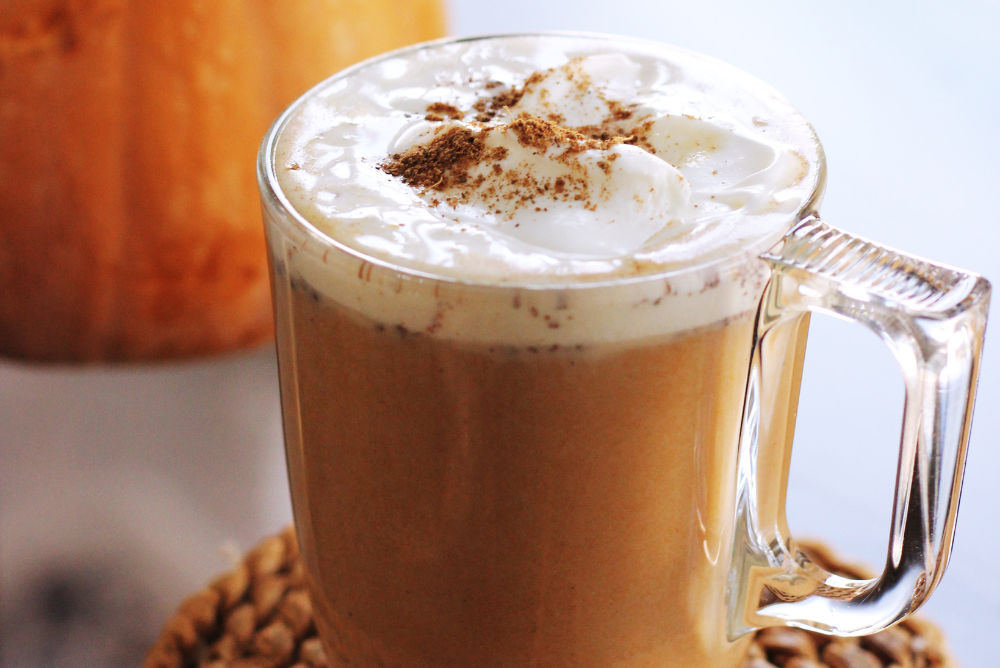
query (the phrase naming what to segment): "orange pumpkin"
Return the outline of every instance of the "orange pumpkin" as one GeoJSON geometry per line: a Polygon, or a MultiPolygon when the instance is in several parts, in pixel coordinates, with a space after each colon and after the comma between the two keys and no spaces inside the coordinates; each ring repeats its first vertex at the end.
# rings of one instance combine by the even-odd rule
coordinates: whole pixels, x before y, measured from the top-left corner
{"type": "Polygon", "coordinates": [[[58,361],[162,359],[214,353],[254,344],[272,335],[270,298],[255,176],[255,154],[267,126],[281,110],[308,87],[349,64],[382,51],[444,34],[442,0],[0,0],[0,261],[0,354],[24,359],[58,361]]]}

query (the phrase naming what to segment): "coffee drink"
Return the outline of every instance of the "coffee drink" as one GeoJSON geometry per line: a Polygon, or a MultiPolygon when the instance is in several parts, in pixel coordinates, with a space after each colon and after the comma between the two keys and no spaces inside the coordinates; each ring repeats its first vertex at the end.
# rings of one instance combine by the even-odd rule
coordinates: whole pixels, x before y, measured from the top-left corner
{"type": "MultiPolygon", "coordinates": [[[[365,63],[315,88],[277,123],[264,150],[265,218],[271,254],[287,452],[295,515],[319,628],[333,665],[423,667],[491,666],[724,668],[737,665],[746,644],[726,640],[726,591],[734,521],[736,457],[757,308],[769,271],[756,255],[781,237],[819,190],[821,155],[810,126],[774,92],[728,66],[678,50],[635,42],[564,36],[488,38],[424,46],[365,63]]],[[[790,396],[801,369],[802,347],[787,347],[790,396]]]]}

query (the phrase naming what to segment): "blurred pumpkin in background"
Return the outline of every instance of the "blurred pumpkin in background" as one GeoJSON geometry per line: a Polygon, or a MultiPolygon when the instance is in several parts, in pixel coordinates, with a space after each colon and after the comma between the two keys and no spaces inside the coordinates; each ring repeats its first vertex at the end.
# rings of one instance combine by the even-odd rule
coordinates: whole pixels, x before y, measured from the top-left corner
{"type": "Polygon", "coordinates": [[[347,65],[384,51],[445,34],[442,0],[0,0],[0,355],[44,361],[148,360],[204,355],[251,345],[270,337],[272,328],[266,260],[255,177],[255,154],[269,123],[303,91],[347,65]]]}

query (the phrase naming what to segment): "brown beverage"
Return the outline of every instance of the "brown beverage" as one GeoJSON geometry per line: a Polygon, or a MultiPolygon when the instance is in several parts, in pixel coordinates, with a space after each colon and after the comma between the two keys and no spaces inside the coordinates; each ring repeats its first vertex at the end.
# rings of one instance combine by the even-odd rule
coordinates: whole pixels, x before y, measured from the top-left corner
{"type": "Polygon", "coordinates": [[[301,285],[287,293],[295,336],[295,374],[282,364],[284,388],[297,384],[297,406],[286,399],[285,415],[300,415],[299,432],[288,434],[296,515],[315,588],[333,595],[317,600],[316,619],[332,655],[351,665],[473,666],[492,656],[495,665],[599,666],[653,665],[722,666],[733,652],[723,640],[724,590],[734,503],[734,468],[752,326],[748,315],[668,339],[564,350],[460,344],[410,333],[391,324],[363,319],[301,285]]]}
{"type": "MultiPolygon", "coordinates": [[[[726,640],[726,591],[734,523],[736,459],[756,310],[768,273],[755,254],[783,233],[797,209],[748,204],[721,185],[700,187],[694,168],[661,146],[661,119],[637,106],[629,113],[592,79],[615,61],[574,61],[579,54],[627,52],[651,78],[660,59],[635,46],[549,36],[550,45],[565,50],[570,65],[532,77],[531,57],[509,84],[472,78],[473,102],[456,75],[457,97],[448,104],[419,99],[421,115],[403,108],[396,126],[384,127],[356,98],[382,73],[390,90],[427,84],[414,53],[376,63],[331,81],[279,126],[273,157],[280,190],[264,206],[270,248],[288,461],[295,517],[321,635],[333,665],[422,667],[499,666],[651,666],[715,668],[737,665],[747,644],[726,640]],[[645,215],[644,203],[624,205],[606,192],[644,180],[658,145],[693,185],[684,202],[657,201],[656,210],[680,211],[657,230],[625,228],[606,233],[603,218],[645,215]],[[576,110],[519,116],[518,105],[549,98],[583,75],[611,112],[603,127],[620,140],[563,130],[576,110]],[[393,227],[321,208],[328,203],[373,206],[365,178],[415,198],[393,227]],[[348,132],[336,125],[316,128],[323,108],[354,117],[351,133],[368,123],[384,139],[365,140],[375,148],[338,173],[336,157],[351,153],[348,132]],[[490,219],[469,214],[491,184],[501,184],[486,213],[501,209],[529,173],[538,199],[490,219]],[[408,234],[435,242],[411,252],[386,257],[371,237],[400,241],[408,234]],[[684,216],[725,197],[729,203],[688,231],[684,216]],[[557,143],[566,176],[529,161],[552,154],[557,143]],[[484,251],[499,241],[521,260],[516,267],[484,251]],[[458,239],[467,249],[437,264],[427,259],[458,239]],[[590,164],[608,179],[581,191],[572,185],[592,175],[590,164]],[[540,248],[552,248],[552,261],[539,269],[529,263],[540,248]],[[704,241],[709,224],[732,227],[728,234],[704,241]],[[608,249],[631,235],[641,240],[633,250],[608,249]],[[395,153],[391,142],[410,133],[411,147],[395,153]],[[555,222],[543,214],[574,206],[579,208],[555,222]],[[471,158],[454,140],[479,145],[471,158]],[[508,120],[491,117],[501,105],[508,120]]],[[[433,71],[463,55],[510,64],[517,53],[535,54],[539,42],[508,40],[503,51],[465,45],[431,48],[423,68],[433,71]]],[[[782,146],[763,139],[751,149],[772,151],[762,169],[742,175],[804,198],[815,184],[814,162],[799,176],[775,175],[782,146]]],[[[718,170],[726,170],[728,127],[713,135],[701,118],[672,119],[674,129],[718,146],[718,170]]],[[[802,350],[788,346],[789,395],[797,384],[802,350]]],[[[707,66],[682,54],[670,67],[707,66]]],[[[654,181],[648,191],[664,192],[666,182],[654,181]]]]}

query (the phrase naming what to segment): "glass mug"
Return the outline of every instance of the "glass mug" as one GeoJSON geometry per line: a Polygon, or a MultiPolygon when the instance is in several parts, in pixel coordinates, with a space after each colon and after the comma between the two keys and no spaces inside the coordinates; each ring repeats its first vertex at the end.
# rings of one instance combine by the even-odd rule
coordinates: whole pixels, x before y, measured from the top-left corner
{"type": "MultiPolygon", "coordinates": [[[[876,632],[907,616],[927,598],[944,573],[952,544],[990,292],[985,279],[887,249],[827,225],[817,215],[826,173],[818,140],[814,147],[817,178],[810,194],[773,232],[710,261],[648,276],[554,285],[490,284],[431,275],[364,255],[324,234],[291,205],[276,176],[282,133],[301,104],[349,77],[362,77],[388,59],[413,57],[422,50],[496,37],[422,44],[362,63],[318,85],[275,122],[261,146],[258,171],[271,267],[286,448],[295,520],[320,634],[333,666],[736,666],[755,628],[786,625],[846,636],[876,632]],[[785,523],[784,501],[809,314],[829,312],[867,326],[888,344],[904,372],[906,397],[888,555],[883,573],[873,580],[852,580],[826,572],[799,550],[785,523]],[[719,299],[750,304],[741,313],[706,325],[691,314],[691,324],[664,336],[628,335],[630,315],[697,287],[714,287],[719,299]],[[596,311],[604,312],[605,334],[541,348],[522,336],[543,315],[596,311]],[[461,340],[428,310],[429,326],[373,317],[371,307],[399,299],[448,309],[448,318],[496,333],[493,340],[461,340]]],[[[782,98],[740,71],[676,48],[582,34],[573,39],[657,53],[667,62],[704,63],[783,103],[782,98]]],[[[559,40],[559,35],[533,35],[527,39],[559,40]]]]}

